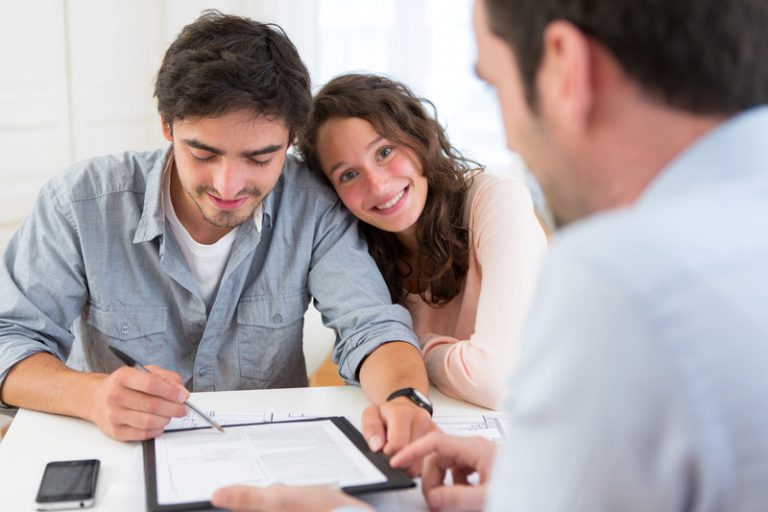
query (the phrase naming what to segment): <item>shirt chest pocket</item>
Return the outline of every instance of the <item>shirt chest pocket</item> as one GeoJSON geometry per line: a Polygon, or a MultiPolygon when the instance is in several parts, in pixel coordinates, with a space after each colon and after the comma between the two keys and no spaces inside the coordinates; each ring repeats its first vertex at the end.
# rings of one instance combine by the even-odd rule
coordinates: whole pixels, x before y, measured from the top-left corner
{"type": "Polygon", "coordinates": [[[239,362],[241,377],[257,380],[261,387],[290,387],[306,381],[306,369],[302,348],[303,317],[307,307],[309,299],[305,291],[301,291],[273,296],[256,296],[243,299],[237,306],[237,334],[239,362]]]}
{"type": "Polygon", "coordinates": [[[163,355],[164,334],[166,330],[167,314],[165,307],[144,307],[106,311],[91,307],[88,316],[88,324],[92,327],[91,332],[92,339],[103,346],[111,345],[123,350],[140,362],[146,364],[158,364],[163,365],[164,361],[159,360],[163,355]]]}

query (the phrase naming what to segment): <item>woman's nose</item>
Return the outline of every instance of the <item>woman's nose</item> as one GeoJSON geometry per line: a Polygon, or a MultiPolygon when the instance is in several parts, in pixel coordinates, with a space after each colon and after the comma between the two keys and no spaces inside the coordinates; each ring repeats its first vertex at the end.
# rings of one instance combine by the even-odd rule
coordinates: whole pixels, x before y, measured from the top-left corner
{"type": "Polygon", "coordinates": [[[389,173],[385,170],[377,169],[370,172],[366,173],[369,191],[373,194],[383,194],[389,191],[390,178],[389,173]]]}

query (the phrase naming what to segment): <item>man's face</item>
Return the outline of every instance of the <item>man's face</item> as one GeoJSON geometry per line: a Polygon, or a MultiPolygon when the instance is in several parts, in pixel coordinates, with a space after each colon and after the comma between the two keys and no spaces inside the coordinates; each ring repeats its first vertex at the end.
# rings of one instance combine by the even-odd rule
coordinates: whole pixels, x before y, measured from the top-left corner
{"type": "Polygon", "coordinates": [[[485,0],[475,0],[473,12],[473,22],[478,51],[476,69],[478,76],[492,86],[496,91],[502,114],[508,148],[520,154],[538,181],[547,200],[552,208],[556,223],[561,225],[567,217],[560,200],[562,191],[568,192],[572,189],[566,183],[568,171],[567,160],[559,154],[557,141],[552,137],[545,118],[533,112],[526,99],[525,90],[514,53],[506,43],[491,32],[488,23],[485,0]]]}
{"type": "Polygon", "coordinates": [[[187,119],[174,121],[172,133],[168,126],[164,124],[164,133],[167,139],[173,142],[176,172],[171,181],[171,196],[177,216],[193,238],[201,243],[213,243],[233,228],[252,218],[253,212],[263,199],[274,187],[278,180],[285,161],[289,138],[289,130],[283,121],[260,116],[249,110],[239,110],[214,118],[187,119]]]}

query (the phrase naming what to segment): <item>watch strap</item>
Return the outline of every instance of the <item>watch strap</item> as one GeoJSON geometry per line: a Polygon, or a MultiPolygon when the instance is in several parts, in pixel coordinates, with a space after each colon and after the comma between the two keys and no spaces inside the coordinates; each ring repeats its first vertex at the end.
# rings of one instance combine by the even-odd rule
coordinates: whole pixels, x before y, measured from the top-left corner
{"type": "Polygon", "coordinates": [[[432,404],[426,396],[411,387],[406,387],[393,392],[387,397],[386,402],[402,396],[409,398],[413,403],[427,411],[431,417],[433,414],[433,408],[432,404]]]}

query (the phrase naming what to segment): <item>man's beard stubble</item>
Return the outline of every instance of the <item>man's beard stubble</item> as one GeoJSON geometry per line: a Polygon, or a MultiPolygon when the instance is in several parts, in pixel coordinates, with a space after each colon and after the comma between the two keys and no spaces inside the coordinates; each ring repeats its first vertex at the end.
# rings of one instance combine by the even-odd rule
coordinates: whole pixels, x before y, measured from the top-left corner
{"type": "MultiPolygon", "coordinates": [[[[252,217],[255,210],[262,201],[258,201],[250,211],[246,214],[242,214],[239,210],[227,211],[217,211],[216,216],[210,215],[205,209],[202,204],[202,198],[207,194],[219,196],[218,192],[211,187],[201,186],[196,189],[194,195],[191,191],[184,190],[192,200],[205,220],[214,226],[221,228],[233,228],[242,224],[252,217]]],[[[236,195],[236,199],[240,199],[247,196],[251,196],[257,199],[262,197],[261,191],[255,188],[245,189],[236,195]]]]}

